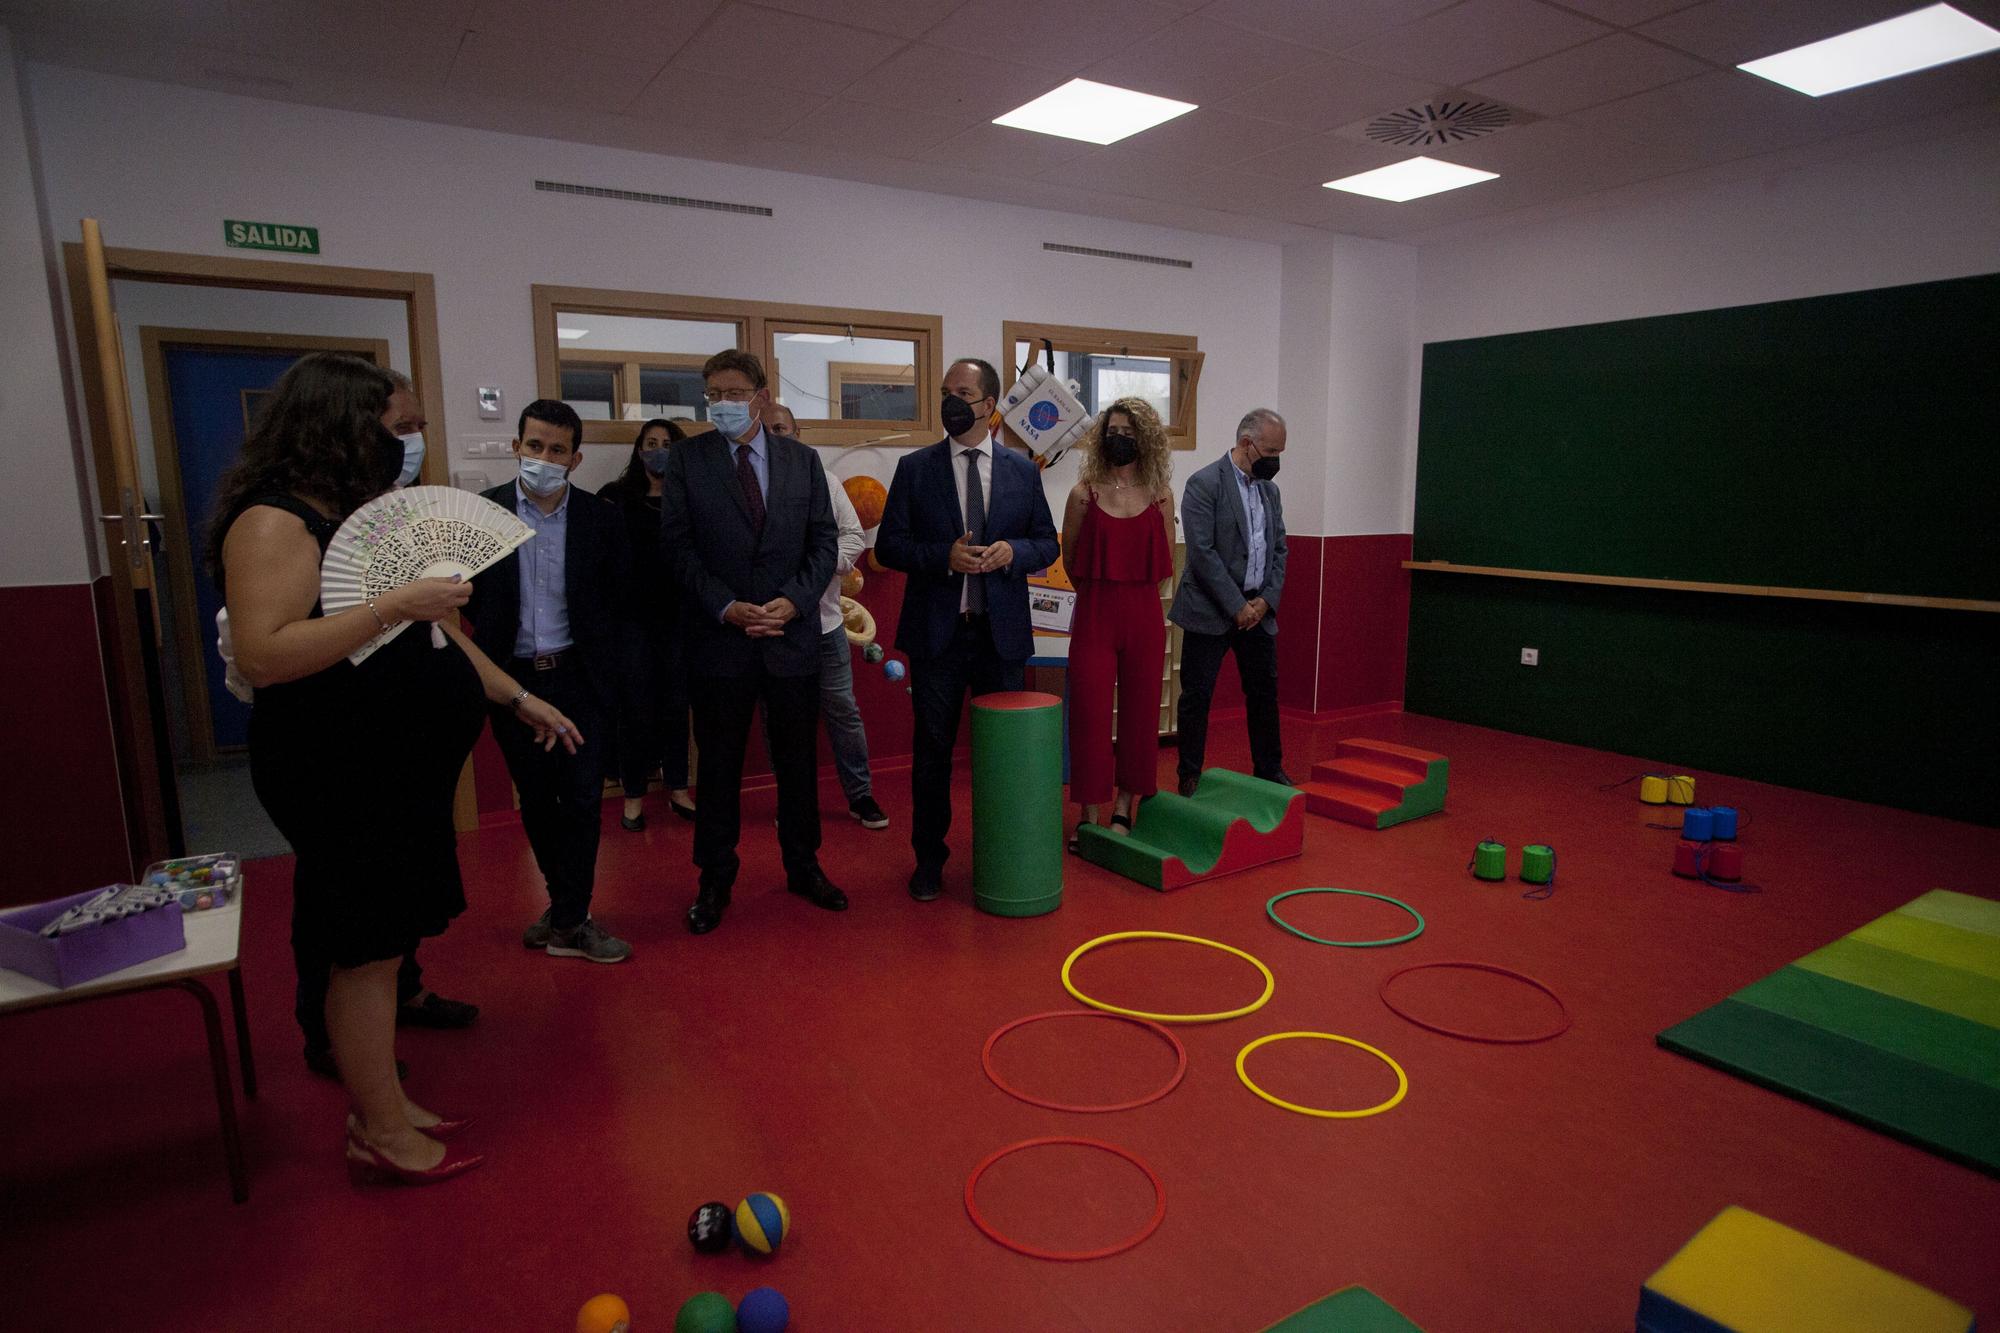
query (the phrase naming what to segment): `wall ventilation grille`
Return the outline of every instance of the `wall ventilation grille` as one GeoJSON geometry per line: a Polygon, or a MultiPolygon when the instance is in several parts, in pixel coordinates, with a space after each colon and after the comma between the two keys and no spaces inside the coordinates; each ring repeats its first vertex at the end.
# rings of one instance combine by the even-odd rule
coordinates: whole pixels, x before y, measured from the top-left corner
{"type": "Polygon", "coordinates": [[[1043,242],[1044,251],[1109,259],[1189,270],[1194,267],[1193,261],[1182,259],[1049,242],[1043,242]]]}
{"type": "Polygon", "coordinates": [[[765,217],[774,216],[770,207],[659,194],[536,179],[533,186],[537,191],[550,192],[624,201],[765,217]]]}

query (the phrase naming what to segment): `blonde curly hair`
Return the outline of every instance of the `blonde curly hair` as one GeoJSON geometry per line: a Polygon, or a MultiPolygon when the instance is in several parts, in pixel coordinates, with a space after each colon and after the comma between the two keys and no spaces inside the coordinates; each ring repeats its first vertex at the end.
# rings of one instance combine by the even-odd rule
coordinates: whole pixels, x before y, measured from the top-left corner
{"type": "Polygon", "coordinates": [[[1132,423],[1139,450],[1137,465],[1140,484],[1156,495],[1169,490],[1173,471],[1170,450],[1164,427],[1155,408],[1141,397],[1121,397],[1100,413],[1083,442],[1084,453],[1079,479],[1090,487],[1107,482],[1112,470],[1102,457],[1101,441],[1110,416],[1115,413],[1125,414],[1132,423]]]}

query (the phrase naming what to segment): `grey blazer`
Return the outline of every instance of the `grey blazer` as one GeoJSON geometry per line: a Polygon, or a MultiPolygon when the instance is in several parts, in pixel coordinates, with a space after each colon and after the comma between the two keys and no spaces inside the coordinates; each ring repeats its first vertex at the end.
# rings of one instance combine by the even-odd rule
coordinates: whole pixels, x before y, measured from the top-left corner
{"type": "MultiPolygon", "coordinates": [[[[1236,464],[1226,455],[1188,477],[1180,509],[1186,554],[1184,571],[1168,619],[1190,632],[1217,635],[1232,631],[1236,615],[1246,603],[1243,586],[1248,556],[1248,538],[1243,507],[1235,481],[1228,473],[1236,464]]],[[[1259,624],[1264,633],[1275,634],[1286,570],[1287,550],[1280,495],[1274,481],[1254,481],[1254,487],[1267,508],[1267,551],[1262,594],[1271,611],[1259,624]]]]}

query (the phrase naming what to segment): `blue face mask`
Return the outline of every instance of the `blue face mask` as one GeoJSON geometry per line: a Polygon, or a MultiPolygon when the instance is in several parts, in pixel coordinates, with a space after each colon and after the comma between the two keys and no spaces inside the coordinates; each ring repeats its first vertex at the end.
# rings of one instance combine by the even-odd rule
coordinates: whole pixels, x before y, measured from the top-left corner
{"type": "Polygon", "coordinates": [[[403,451],[402,467],[396,483],[400,488],[410,485],[418,478],[425,455],[425,442],[421,432],[399,436],[403,451]]]}
{"type": "Polygon", "coordinates": [[[708,405],[709,422],[733,442],[738,440],[749,432],[752,419],[752,410],[749,403],[721,400],[708,405]]]}
{"type": "Polygon", "coordinates": [[[662,477],[666,469],[669,456],[667,447],[646,451],[641,451],[640,458],[644,470],[653,477],[662,477]]]}
{"type": "Polygon", "coordinates": [[[554,494],[566,483],[567,469],[560,465],[536,458],[522,457],[519,462],[521,486],[528,492],[539,497],[546,497],[554,494]]]}

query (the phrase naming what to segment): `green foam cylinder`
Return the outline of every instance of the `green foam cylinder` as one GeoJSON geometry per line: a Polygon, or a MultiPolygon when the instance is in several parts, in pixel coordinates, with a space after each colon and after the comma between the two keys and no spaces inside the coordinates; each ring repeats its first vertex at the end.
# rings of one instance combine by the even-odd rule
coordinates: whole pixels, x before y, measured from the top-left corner
{"type": "Polygon", "coordinates": [[[1060,907],[1065,846],[1062,804],[1063,711],[1059,696],[1023,691],[981,695],[971,702],[973,812],[972,864],[975,905],[990,914],[1013,917],[1039,916],[1060,907]]]}
{"type": "Polygon", "coordinates": [[[1476,878],[1491,881],[1499,881],[1505,879],[1507,850],[1506,845],[1490,841],[1482,841],[1476,845],[1473,860],[1473,872],[1476,878]]]}
{"type": "Polygon", "coordinates": [[[1554,875],[1555,853],[1551,847],[1541,844],[1531,844],[1523,848],[1520,875],[1521,881],[1532,884],[1546,884],[1554,875]]]}

